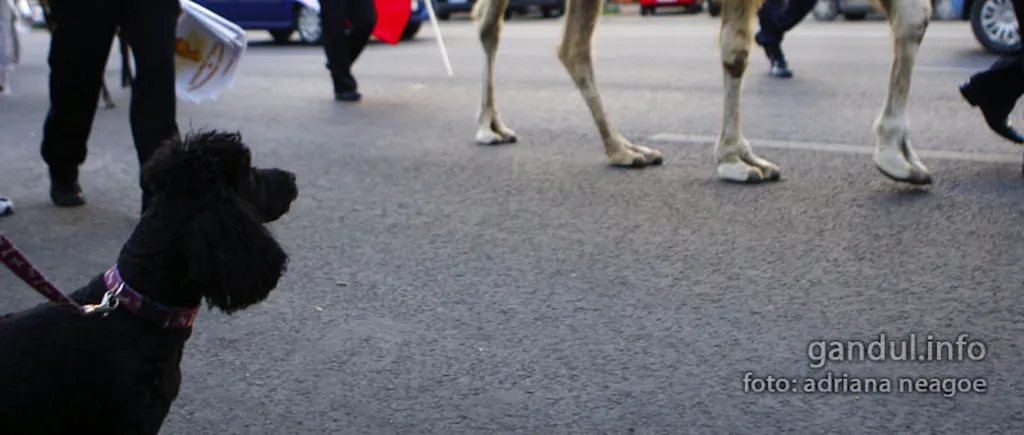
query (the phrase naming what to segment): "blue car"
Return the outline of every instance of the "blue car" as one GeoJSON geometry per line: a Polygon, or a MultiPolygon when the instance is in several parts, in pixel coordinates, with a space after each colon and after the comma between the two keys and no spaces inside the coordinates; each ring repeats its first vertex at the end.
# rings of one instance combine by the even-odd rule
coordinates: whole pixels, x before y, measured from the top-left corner
{"type": "MultiPolygon", "coordinates": [[[[195,2],[246,30],[267,30],[276,42],[281,43],[289,41],[293,33],[297,33],[300,41],[307,44],[319,44],[321,40],[321,24],[319,14],[296,0],[194,0],[195,2]]],[[[410,0],[412,13],[402,34],[402,40],[414,39],[424,21],[428,20],[428,15],[424,0],[410,0]]]]}

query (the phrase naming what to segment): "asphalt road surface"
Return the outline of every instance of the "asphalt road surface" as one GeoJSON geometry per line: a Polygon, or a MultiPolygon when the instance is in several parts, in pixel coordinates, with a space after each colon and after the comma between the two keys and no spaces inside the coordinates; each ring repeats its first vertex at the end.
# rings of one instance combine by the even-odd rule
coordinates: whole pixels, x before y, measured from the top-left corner
{"type": "MultiPolygon", "coordinates": [[[[429,27],[412,43],[370,46],[356,69],[365,99],[359,104],[334,103],[320,47],[270,46],[264,33],[254,33],[236,86],[215,102],[180,106],[181,126],[242,130],[259,164],[285,167],[299,173],[300,199],[273,229],[292,256],[290,271],[268,302],[233,317],[204,309],[186,351],[183,387],[163,434],[660,433],[1021,433],[1024,429],[1024,355],[1020,267],[1024,190],[1019,149],[987,132],[977,111],[960,100],[955,84],[994,59],[981,53],[965,21],[932,24],[914,76],[910,113],[914,140],[936,180],[923,190],[899,186],[881,176],[871,163],[872,122],[884,97],[891,52],[885,22],[807,22],[787,36],[786,48],[796,77],[788,82],[769,78],[763,53],[754,53],[745,92],[744,130],[760,153],[783,167],[783,182],[757,187],[715,182],[710,142],[719,127],[722,81],[716,45],[717,19],[677,16],[604,18],[596,39],[598,80],[613,118],[627,136],[665,151],[665,165],[641,170],[609,169],[587,108],[554,56],[559,21],[528,19],[508,21],[498,60],[498,103],[521,142],[507,147],[473,145],[482,56],[471,25],[463,19],[442,24],[456,76],[447,78],[429,27]],[[815,340],[872,342],[882,334],[898,343],[917,333],[917,361],[834,361],[818,368],[815,340]],[[929,333],[933,342],[968,334],[958,352],[927,355],[929,333]],[[757,392],[770,374],[797,391],[757,392]],[[950,398],[939,390],[960,387],[950,398]]],[[[14,199],[18,214],[0,220],[0,225],[57,284],[71,290],[110,265],[137,218],[136,164],[128,127],[128,91],[115,89],[118,109],[99,112],[81,180],[90,204],[68,211],[52,207],[37,144],[47,103],[46,34],[29,35],[13,95],[0,98],[0,191],[14,199]]],[[[28,308],[42,298],[5,272],[0,281],[4,312],[28,308]]],[[[117,84],[118,66],[112,58],[107,82],[117,84]]]]}

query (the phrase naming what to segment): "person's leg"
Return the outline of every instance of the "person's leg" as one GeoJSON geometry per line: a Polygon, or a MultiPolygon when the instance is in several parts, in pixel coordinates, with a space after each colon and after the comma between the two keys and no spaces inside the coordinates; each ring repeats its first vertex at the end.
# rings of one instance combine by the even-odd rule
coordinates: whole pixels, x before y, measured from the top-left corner
{"type": "Polygon", "coordinates": [[[774,49],[780,45],[785,32],[781,27],[780,22],[780,18],[784,0],[765,0],[758,11],[759,29],[755,36],[755,41],[764,48],[769,59],[774,58],[774,49]]]}
{"type": "MultiPolygon", "coordinates": [[[[981,110],[987,125],[997,134],[1015,143],[1024,144],[1024,136],[1014,128],[1008,118],[1016,104],[1017,100],[1024,94],[1024,50],[1019,50],[1017,53],[1006,55],[997,60],[989,69],[976,73],[965,82],[960,85],[960,92],[971,106],[976,106],[981,110]]],[[[1019,22],[1024,22],[1024,0],[1012,0],[1015,14],[1019,22]]]]}
{"type": "Polygon", "coordinates": [[[336,94],[336,99],[343,101],[357,101],[361,99],[361,95],[358,91],[358,83],[351,71],[354,64],[366,46],[371,36],[377,20],[375,4],[374,0],[343,0],[347,11],[346,15],[350,23],[347,36],[348,52],[347,60],[338,71],[339,80],[335,82],[344,83],[341,93],[336,94]]]}
{"type": "Polygon", "coordinates": [[[348,16],[351,23],[351,29],[349,37],[350,49],[350,55],[349,70],[365,48],[377,23],[377,14],[374,0],[347,0],[348,6],[348,16]]]}
{"type": "Polygon", "coordinates": [[[803,20],[814,8],[818,0],[789,0],[779,16],[778,23],[783,33],[788,32],[803,20]]]}
{"type": "Polygon", "coordinates": [[[321,7],[322,37],[325,54],[327,58],[327,66],[330,71],[336,98],[345,93],[354,92],[356,88],[356,83],[350,72],[351,54],[351,45],[349,38],[348,26],[345,22],[349,20],[348,13],[348,0],[320,0],[321,7]]]}
{"type": "Polygon", "coordinates": [[[78,169],[87,157],[87,145],[96,111],[104,71],[115,31],[115,17],[114,2],[109,0],[50,0],[50,10],[53,27],[48,61],[50,68],[49,86],[50,96],[50,107],[44,122],[41,155],[48,167],[51,179],[51,200],[57,205],[63,207],[85,205],[85,199],[78,182],[78,169]]]}
{"type": "MultiPolygon", "coordinates": [[[[176,99],[174,62],[175,36],[179,10],[179,0],[121,0],[127,2],[124,12],[119,18],[122,35],[131,48],[135,61],[135,77],[133,82],[130,112],[130,123],[140,168],[148,160],[163,141],[178,137],[180,133],[176,120],[176,99]]],[[[149,199],[148,191],[143,184],[143,212],[147,206],[149,199]]]]}
{"type": "Polygon", "coordinates": [[[789,0],[783,7],[782,0],[765,0],[764,6],[758,12],[761,29],[755,36],[755,41],[764,48],[767,56],[772,64],[769,74],[773,76],[787,78],[792,77],[792,72],[788,67],[788,63],[781,48],[781,44],[785,34],[803,20],[816,4],[817,0],[789,0]]]}

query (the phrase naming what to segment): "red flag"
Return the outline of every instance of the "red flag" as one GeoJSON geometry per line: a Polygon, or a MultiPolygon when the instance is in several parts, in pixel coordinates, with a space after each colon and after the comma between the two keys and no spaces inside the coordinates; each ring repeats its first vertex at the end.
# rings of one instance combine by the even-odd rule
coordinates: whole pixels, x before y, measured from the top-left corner
{"type": "Polygon", "coordinates": [[[411,15],[411,0],[375,0],[375,4],[378,18],[376,25],[372,33],[377,38],[390,44],[396,44],[398,43],[411,15]]]}

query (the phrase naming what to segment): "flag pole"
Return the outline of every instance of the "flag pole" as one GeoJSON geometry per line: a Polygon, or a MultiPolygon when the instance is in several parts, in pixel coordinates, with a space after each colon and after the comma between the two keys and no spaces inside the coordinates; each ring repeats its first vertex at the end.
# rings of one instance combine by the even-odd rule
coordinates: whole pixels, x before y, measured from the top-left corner
{"type": "Polygon", "coordinates": [[[446,48],[446,47],[441,34],[440,29],[432,3],[433,0],[423,0],[428,10],[428,15],[434,31],[446,71],[449,77],[453,76],[452,68],[446,48]]]}

